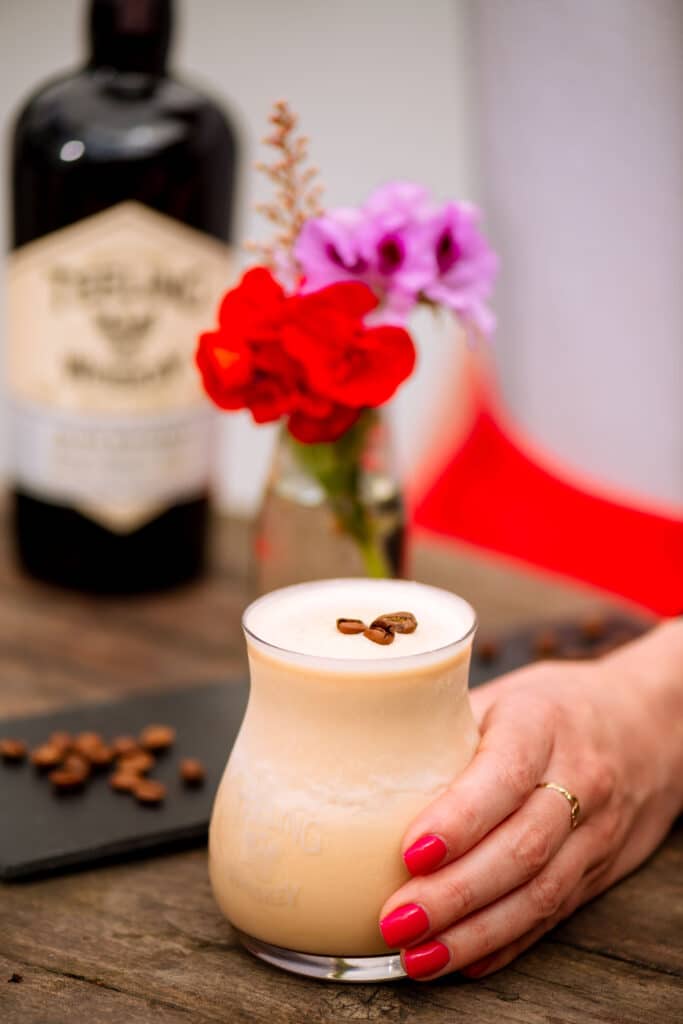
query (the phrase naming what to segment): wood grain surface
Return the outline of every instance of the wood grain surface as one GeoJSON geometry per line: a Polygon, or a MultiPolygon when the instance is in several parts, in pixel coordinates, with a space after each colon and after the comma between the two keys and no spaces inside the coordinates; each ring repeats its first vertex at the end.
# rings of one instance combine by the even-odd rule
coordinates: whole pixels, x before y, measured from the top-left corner
{"type": "MultiPolygon", "coordinates": [[[[353,986],[310,982],[269,968],[243,952],[213,902],[207,878],[205,850],[196,850],[27,883],[0,886],[0,1023],[5,1024],[145,1024],[152,1021],[176,1024],[267,1024],[335,1024],[354,1020],[441,1024],[461,1019],[475,1024],[676,1024],[683,1019],[683,828],[679,825],[652,859],[636,873],[572,917],[506,970],[477,983],[453,976],[424,986],[405,981],[382,985],[353,986]]],[[[246,600],[247,530],[232,521],[217,528],[213,571],[205,581],[170,594],[127,599],[92,598],[62,592],[19,577],[12,564],[3,534],[0,551],[0,718],[152,689],[218,680],[245,668],[238,620],[246,600]]],[[[457,589],[477,606],[484,631],[614,606],[598,594],[451,546],[448,550],[421,544],[415,552],[414,576],[457,589]]]]}

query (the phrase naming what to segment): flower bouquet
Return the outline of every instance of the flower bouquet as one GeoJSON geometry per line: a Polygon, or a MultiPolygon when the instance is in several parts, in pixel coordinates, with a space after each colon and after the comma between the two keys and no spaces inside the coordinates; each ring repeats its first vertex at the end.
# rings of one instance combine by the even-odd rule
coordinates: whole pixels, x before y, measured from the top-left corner
{"type": "MultiPolygon", "coordinates": [[[[311,482],[331,517],[337,537],[351,540],[361,560],[361,571],[374,577],[400,573],[400,544],[393,543],[367,489],[379,411],[415,369],[416,349],[405,324],[417,304],[450,308],[468,331],[489,334],[494,321],[486,305],[496,268],[496,258],[479,231],[477,209],[457,201],[435,206],[424,187],[397,181],[378,188],[361,207],[322,211],[316,169],[308,164],[308,141],[297,133],[296,118],[285,102],[278,102],[271,117],[272,133],[265,141],[278,153],[274,163],[259,165],[276,187],[274,201],[260,208],[276,229],[273,241],[257,247],[262,258],[221,301],[216,328],[200,336],[196,359],[206,392],[221,410],[248,409],[256,423],[281,421],[289,468],[311,482]]],[[[268,558],[268,537],[261,537],[261,555],[268,558]]]]}

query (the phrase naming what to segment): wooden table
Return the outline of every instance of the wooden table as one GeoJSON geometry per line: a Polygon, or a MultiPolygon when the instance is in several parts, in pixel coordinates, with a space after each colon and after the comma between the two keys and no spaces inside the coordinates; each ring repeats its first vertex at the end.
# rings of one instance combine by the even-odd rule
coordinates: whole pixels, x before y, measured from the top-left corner
{"type": "MultiPolygon", "coordinates": [[[[463,1019],[474,1024],[590,1024],[644,1024],[683,1021],[683,830],[679,825],[654,857],[640,871],[579,912],[506,970],[476,983],[453,976],[425,986],[409,982],[362,986],[316,983],[271,969],[243,952],[214,905],[207,878],[205,849],[180,853],[29,883],[0,886],[0,1023],[9,1024],[145,1024],[150,1021],[187,1024],[379,1021],[433,1024],[463,1019]]],[[[0,540],[0,716],[45,710],[80,701],[98,701],[131,692],[221,679],[245,667],[237,623],[244,598],[246,536],[243,525],[231,523],[218,529],[216,566],[207,581],[168,595],[128,599],[94,599],[61,592],[20,578],[12,568],[4,540],[0,540]]],[[[484,630],[593,609],[604,602],[597,596],[455,548],[447,553],[422,544],[416,555],[415,576],[456,588],[478,606],[484,630]]]]}

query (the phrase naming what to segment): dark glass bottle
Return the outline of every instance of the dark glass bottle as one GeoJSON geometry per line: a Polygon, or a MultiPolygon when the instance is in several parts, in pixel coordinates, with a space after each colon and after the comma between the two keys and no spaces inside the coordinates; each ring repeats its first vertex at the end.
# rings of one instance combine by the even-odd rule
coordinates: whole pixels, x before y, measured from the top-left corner
{"type": "Polygon", "coordinates": [[[205,558],[208,504],[207,487],[210,414],[201,401],[192,360],[197,330],[211,326],[219,293],[228,283],[228,261],[220,244],[230,239],[237,144],[235,134],[221,110],[209,99],[165,73],[172,15],[170,0],[90,0],[90,58],[82,71],[52,80],[32,96],[17,118],[13,142],[13,247],[9,267],[9,380],[12,403],[14,524],[20,561],[33,575],[69,586],[105,592],[132,592],[171,585],[198,575],[205,558]]]}

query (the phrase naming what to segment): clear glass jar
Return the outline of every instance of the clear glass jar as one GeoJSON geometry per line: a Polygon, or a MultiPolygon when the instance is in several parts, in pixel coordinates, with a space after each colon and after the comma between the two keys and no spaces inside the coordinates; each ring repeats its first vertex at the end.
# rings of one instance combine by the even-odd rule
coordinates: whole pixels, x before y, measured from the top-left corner
{"type": "Polygon", "coordinates": [[[385,421],[376,413],[368,410],[348,433],[335,442],[313,445],[297,443],[285,430],[279,436],[269,478],[256,524],[253,549],[252,592],[256,596],[287,585],[313,579],[355,576],[399,577],[404,568],[406,522],[402,494],[392,463],[389,433],[385,421]]]}

